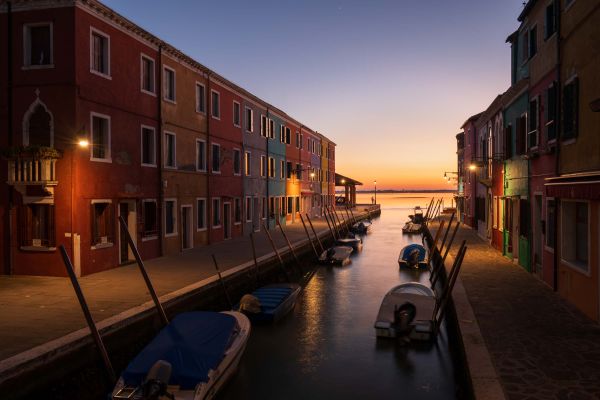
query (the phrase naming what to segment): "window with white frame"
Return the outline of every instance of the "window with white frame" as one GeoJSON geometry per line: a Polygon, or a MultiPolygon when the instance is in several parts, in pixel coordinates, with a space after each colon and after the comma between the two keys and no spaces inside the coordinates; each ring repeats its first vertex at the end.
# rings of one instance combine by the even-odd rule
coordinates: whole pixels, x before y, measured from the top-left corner
{"type": "Polygon", "coordinates": [[[261,210],[261,217],[263,220],[266,219],[268,213],[267,210],[268,203],[267,202],[267,197],[262,197],[261,210]]]}
{"type": "Polygon", "coordinates": [[[196,170],[198,171],[205,172],[206,170],[206,163],[207,159],[206,154],[206,141],[201,139],[196,139],[196,170]]]}
{"type": "Polygon", "coordinates": [[[211,113],[213,118],[220,119],[220,93],[213,90],[212,92],[211,90],[212,108],[211,113]]]}
{"type": "Polygon", "coordinates": [[[172,168],[176,168],[176,134],[169,132],[165,132],[165,167],[172,168]]]}
{"type": "Polygon", "coordinates": [[[260,158],[260,176],[262,177],[266,177],[267,165],[267,158],[265,155],[261,155],[260,158]]]}
{"type": "Polygon", "coordinates": [[[546,5],[545,14],[545,21],[544,38],[545,40],[551,37],[556,31],[557,26],[556,22],[556,18],[558,9],[558,5],[557,0],[553,0],[548,4],[546,5]]]}
{"type": "Polygon", "coordinates": [[[145,166],[156,166],[156,152],[155,129],[152,127],[141,125],[141,141],[142,145],[141,152],[141,164],[145,166]]]}
{"type": "Polygon", "coordinates": [[[215,143],[212,143],[211,150],[211,162],[212,172],[215,173],[219,173],[221,172],[220,167],[221,166],[220,145],[215,143]]]}
{"type": "Polygon", "coordinates": [[[292,162],[288,161],[286,164],[286,178],[291,180],[293,172],[292,162]]]}
{"type": "Polygon", "coordinates": [[[110,200],[92,200],[91,206],[92,222],[92,231],[91,242],[92,246],[105,245],[114,243],[114,211],[112,203],[110,200]]]}
{"type": "Polygon", "coordinates": [[[245,110],[245,128],[247,132],[252,133],[254,124],[253,119],[253,110],[250,108],[246,107],[245,110]]]}
{"type": "Polygon", "coordinates": [[[55,233],[55,206],[50,204],[25,204],[18,207],[18,214],[19,242],[20,246],[27,247],[31,246],[38,248],[52,248],[56,246],[55,233]]]}
{"type": "Polygon", "coordinates": [[[165,199],[164,204],[164,209],[165,223],[164,222],[165,229],[165,236],[167,237],[177,235],[177,203],[175,199],[165,199]]]}
{"type": "Polygon", "coordinates": [[[552,141],[556,139],[557,125],[558,125],[557,120],[557,82],[553,82],[547,89],[545,92],[545,105],[544,109],[546,130],[546,138],[548,142],[552,141]]]}
{"type": "Polygon", "coordinates": [[[110,147],[111,143],[110,124],[110,117],[102,114],[92,113],[91,116],[91,159],[95,161],[111,161],[111,151],[110,147]]]}
{"type": "Polygon", "coordinates": [[[251,222],[252,220],[252,197],[246,197],[245,200],[245,208],[246,222],[251,222]]]}
{"type": "Polygon", "coordinates": [[[234,149],[233,152],[233,171],[234,175],[241,175],[241,151],[238,149],[234,149]]]}
{"type": "Polygon", "coordinates": [[[267,132],[268,126],[268,121],[266,116],[262,115],[261,115],[260,134],[264,137],[268,137],[268,130],[267,132]]]}
{"type": "Polygon", "coordinates": [[[295,168],[296,178],[299,180],[303,179],[302,178],[302,165],[297,163],[296,164],[296,170],[295,168]]]}
{"type": "Polygon", "coordinates": [[[285,128],[287,128],[283,125],[281,125],[280,128],[280,141],[281,143],[285,143],[285,128]]]}
{"type": "Polygon", "coordinates": [[[528,131],[528,149],[537,148],[538,144],[539,120],[539,101],[538,96],[529,101],[529,116],[528,120],[529,124],[528,131]]]}
{"type": "Polygon", "coordinates": [[[48,22],[42,22],[44,23],[26,24],[24,26],[24,58],[23,65],[26,67],[53,67],[53,28],[52,23],[48,22]]]}
{"type": "Polygon", "coordinates": [[[281,196],[280,198],[279,196],[279,204],[280,216],[283,217],[286,215],[286,200],[285,196],[281,196]]]}
{"type": "Polygon", "coordinates": [[[589,202],[564,200],[561,203],[561,209],[562,213],[561,218],[561,256],[564,261],[576,269],[587,274],[590,272],[589,259],[589,213],[589,202]]]}
{"type": "Polygon", "coordinates": [[[302,133],[300,133],[300,139],[299,144],[300,142],[300,148],[301,150],[304,149],[304,142],[303,140],[304,138],[302,133]]]}
{"type": "Polygon", "coordinates": [[[300,148],[301,141],[300,137],[300,133],[297,131],[296,132],[296,140],[295,144],[296,148],[300,148]]]}
{"type": "Polygon", "coordinates": [[[241,199],[239,198],[235,198],[234,201],[234,224],[240,224],[242,220],[242,210],[241,199]]]}
{"type": "Polygon", "coordinates": [[[268,160],[268,176],[272,178],[275,176],[275,161],[273,157],[269,157],[268,160]]]}
{"type": "Polygon", "coordinates": [[[280,160],[280,177],[281,179],[285,179],[285,160],[280,160]]]}
{"type": "Polygon", "coordinates": [[[269,218],[274,218],[276,214],[276,210],[275,205],[276,207],[276,201],[275,197],[269,197],[269,218]]]}
{"type": "Polygon", "coordinates": [[[176,79],[175,70],[169,67],[165,66],[163,68],[164,92],[164,99],[171,102],[176,102],[176,79]]]}
{"type": "Polygon", "coordinates": [[[201,113],[205,113],[206,111],[206,101],[205,86],[202,84],[197,82],[196,85],[196,112],[201,113]]]}
{"type": "Polygon", "coordinates": [[[158,215],[157,204],[155,199],[146,199],[142,201],[142,224],[143,222],[142,236],[143,238],[156,237],[158,234],[158,220],[157,222],[158,215]]]}
{"type": "Polygon", "coordinates": [[[274,121],[271,119],[269,119],[268,130],[268,135],[270,139],[273,139],[274,137],[274,121]]]}
{"type": "Polygon", "coordinates": [[[141,57],[141,90],[146,93],[153,94],[155,93],[155,67],[154,60],[146,55],[142,54],[141,57]]]}
{"type": "Polygon", "coordinates": [[[96,29],[91,28],[90,39],[90,66],[91,72],[106,76],[110,76],[110,37],[96,29]]]}
{"type": "Polygon", "coordinates": [[[240,119],[241,121],[241,112],[240,103],[235,101],[233,103],[233,125],[237,127],[241,127],[240,119]]]}
{"type": "Polygon", "coordinates": [[[245,160],[244,158],[245,166],[245,174],[246,176],[250,176],[251,174],[251,152],[247,151],[245,153],[245,160]]]}
{"type": "Polygon", "coordinates": [[[213,198],[212,201],[212,224],[214,228],[220,227],[221,225],[221,199],[219,198],[213,198]]]}
{"type": "Polygon", "coordinates": [[[294,211],[293,205],[294,203],[294,197],[287,197],[287,214],[292,214],[294,211]]]}
{"type": "Polygon", "coordinates": [[[197,201],[197,220],[196,222],[198,231],[204,230],[207,228],[206,219],[206,209],[207,211],[206,203],[206,199],[204,198],[198,198],[197,201]]]}

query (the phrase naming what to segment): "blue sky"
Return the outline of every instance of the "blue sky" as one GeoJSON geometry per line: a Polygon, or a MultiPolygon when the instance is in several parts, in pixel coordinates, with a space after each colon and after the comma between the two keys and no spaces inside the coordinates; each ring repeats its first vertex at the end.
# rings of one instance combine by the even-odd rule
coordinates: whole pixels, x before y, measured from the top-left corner
{"type": "Polygon", "coordinates": [[[510,50],[505,38],[518,27],[517,17],[522,9],[522,0],[389,1],[205,1],[105,0],[105,4],[224,76],[332,139],[338,144],[336,168],[339,172],[365,182],[378,179],[378,188],[427,188],[447,186],[441,178],[444,171],[456,171],[455,136],[466,117],[485,109],[496,95],[507,89],[510,83],[510,50]]]}

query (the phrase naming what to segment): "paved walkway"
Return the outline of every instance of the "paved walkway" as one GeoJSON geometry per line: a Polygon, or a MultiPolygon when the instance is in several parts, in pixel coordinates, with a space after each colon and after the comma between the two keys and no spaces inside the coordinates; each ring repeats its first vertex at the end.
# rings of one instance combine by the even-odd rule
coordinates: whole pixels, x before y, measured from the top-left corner
{"type": "MultiPolygon", "coordinates": [[[[468,250],[460,274],[466,292],[507,399],[512,400],[556,399],[561,400],[600,399],[600,325],[586,317],[535,277],[510,261],[478,237],[475,231],[468,228],[461,228],[455,240],[453,250],[457,250],[462,239],[467,239],[468,250]]],[[[434,235],[437,228],[437,222],[430,227],[434,235]]]]}
{"type": "MultiPolygon", "coordinates": [[[[68,278],[29,276],[0,276],[0,361],[7,358],[85,327],[86,323],[68,278]]],[[[253,260],[250,237],[239,237],[227,241],[186,251],[177,255],[148,260],[145,264],[159,297],[216,275],[211,254],[215,254],[222,272],[253,260]]],[[[137,266],[133,264],[83,277],[79,280],[94,319],[98,322],[149,301],[150,297],[137,266]]],[[[283,227],[292,243],[307,241],[303,225],[299,222],[283,227]]],[[[255,234],[257,258],[274,252],[265,233],[261,231],[255,234]]],[[[278,249],[287,251],[287,245],[279,229],[270,231],[278,249]]],[[[315,219],[313,223],[320,235],[330,230],[324,219],[315,219]]]]}

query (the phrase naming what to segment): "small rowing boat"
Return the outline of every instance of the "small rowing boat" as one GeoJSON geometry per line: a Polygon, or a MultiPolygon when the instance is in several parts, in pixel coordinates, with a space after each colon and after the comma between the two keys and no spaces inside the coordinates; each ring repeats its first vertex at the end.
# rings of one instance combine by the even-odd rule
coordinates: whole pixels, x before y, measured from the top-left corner
{"type": "Polygon", "coordinates": [[[253,323],[260,322],[275,322],[284,316],[292,310],[295,304],[301,289],[300,285],[293,283],[281,283],[277,284],[272,284],[263,286],[249,294],[244,295],[239,302],[234,308],[237,311],[243,312],[253,323]]]}
{"type": "Polygon", "coordinates": [[[424,267],[425,269],[428,265],[427,260],[427,251],[424,246],[419,244],[413,243],[402,248],[399,255],[398,262],[400,267],[404,267],[419,268],[424,267]]]}
{"type": "Polygon", "coordinates": [[[332,265],[343,266],[348,265],[351,261],[349,257],[353,251],[352,247],[344,246],[336,246],[328,249],[322,253],[318,260],[320,264],[328,265],[332,265]]]}
{"type": "Polygon", "coordinates": [[[372,223],[369,221],[365,220],[356,223],[351,226],[350,230],[355,233],[360,234],[366,234],[371,229],[372,223]]]}

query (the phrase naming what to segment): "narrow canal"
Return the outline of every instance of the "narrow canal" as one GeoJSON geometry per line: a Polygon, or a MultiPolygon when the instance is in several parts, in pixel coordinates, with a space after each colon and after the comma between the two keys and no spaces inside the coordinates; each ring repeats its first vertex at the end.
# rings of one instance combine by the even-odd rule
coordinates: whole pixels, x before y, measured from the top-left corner
{"type": "MultiPolygon", "coordinates": [[[[372,232],[363,238],[364,247],[362,252],[353,256],[351,264],[345,267],[320,267],[306,286],[293,312],[275,325],[254,327],[238,372],[220,394],[220,399],[392,399],[455,399],[465,390],[460,365],[453,361],[455,350],[445,328],[433,344],[400,346],[394,340],[376,339],[373,324],[383,297],[390,288],[403,282],[414,281],[429,284],[428,272],[399,271],[397,259],[400,250],[404,245],[421,240],[420,236],[402,235],[401,229],[415,203],[425,206],[430,198],[413,195],[386,194],[377,196],[382,206],[382,216],[374,220],[372,232]]],[[[370,194],[364,201],[369,202],[370,194]]]]}

